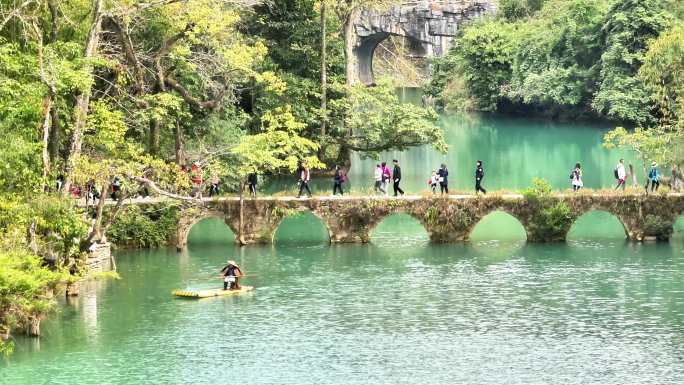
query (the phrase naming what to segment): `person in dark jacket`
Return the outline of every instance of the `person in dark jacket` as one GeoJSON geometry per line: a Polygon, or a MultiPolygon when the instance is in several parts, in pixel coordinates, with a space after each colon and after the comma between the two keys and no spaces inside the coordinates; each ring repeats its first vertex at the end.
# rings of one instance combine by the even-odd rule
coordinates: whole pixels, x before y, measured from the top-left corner
{"type": "Polygon", "coordinates": [[[340,167],[341,166],[335,166],[334,182],[333,191],[333,195],[335,195],[339,189],[340,196],[341,195],[343,195],[342,184],[344,181],[344,174],[340,167]]]}
{"type": "Polygon", "coordinates": [[[253,172],[253,173],[248,174],[247,181],[251,197],[256,197],[257,186],[258,180],[257,174],[253,172]]]}
{"type": "Polygon", "coordinates": [[[401,173],[401,168],[398,162],[395,158],[392,162],[394,166],[393,175],[392,173],[393,183],[394,194],[395,198],[398,194],[404,195],[404,191],[400,188],[400,184],[402,176],[401,173]]]}
{"type": "Polygon", "coordinates": [[[484,178],[484,174],[483,163],[481,160],[478,160],[476,165],[475,178],[475,184],[476,194],[480,192],[481,192],[486,195],[486,191],[482,186],[482,179],[484,178]]]}
{"type": "Polygon", "coordinates": [[[297,170],[297,174],[299,178],[299,192],[296,198],[300,198],[305,189],[310,198],[312,194],[308,184],[310,180],[310,172],[305,162],[301,162],[297,170]]]}
{"type": "Polygon", "coordinates": [[[448,170],[446,164],[443,163],[437,174],[439,182],[441,192],[442,196],[444,193],[449,194],[448,187],[448,170]]]}
{"type": "Polygon", "coordinates": [[[224,281],[223,286],[223,290],[238,290],[241,288],[239,284],[239,277],[244,275],[241,270],[237,265],[235,261],[229,260],[227,265],[220,271],[221,275],[224,281]]]}

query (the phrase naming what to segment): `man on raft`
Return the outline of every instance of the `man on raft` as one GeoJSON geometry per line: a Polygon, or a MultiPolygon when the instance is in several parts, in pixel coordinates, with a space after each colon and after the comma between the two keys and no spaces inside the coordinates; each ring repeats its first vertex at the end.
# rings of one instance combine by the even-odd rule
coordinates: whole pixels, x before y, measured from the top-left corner
{"type": "Polygon", "coordinates": [[[223,290],[237,290],[241,289],[239,282],[239,277],[244,275],[239,267],[234,260],[228,260],[226,265],[221,271],[222,276],[224,281],[223,286],[223,290]]]}

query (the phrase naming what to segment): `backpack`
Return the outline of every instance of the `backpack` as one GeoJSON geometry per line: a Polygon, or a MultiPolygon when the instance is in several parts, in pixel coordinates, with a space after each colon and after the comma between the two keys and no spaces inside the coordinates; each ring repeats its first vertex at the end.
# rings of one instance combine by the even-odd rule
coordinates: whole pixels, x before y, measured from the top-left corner
{"type": "Polygon", "coordinates": [[[615,179],[619,179],[618,169],[616,167],[614,170],[614,175],[615,179]]]}

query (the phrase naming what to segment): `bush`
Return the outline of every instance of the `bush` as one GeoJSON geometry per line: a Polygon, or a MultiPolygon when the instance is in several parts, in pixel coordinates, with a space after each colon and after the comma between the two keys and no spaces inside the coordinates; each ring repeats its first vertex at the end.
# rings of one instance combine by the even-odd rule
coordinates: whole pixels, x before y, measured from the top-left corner
{"type": "Polygon", "coordinates": [[[140,248],[158,247],[167,245],[174,238],[178,221],[179,211],[177,206],[165,205],[161,205],[141,207],[136,205],[132,205],[126,207],[120,211],[112,225],[107,232],[107,238],[114,244],[121,247],[140,248]]]}
{"type": "Polygon", "coordinates": [[[671,236],[673,232],[673,228],[672,223],[665,219],[664,220],[661,216],[649,214],[644,218],[644,231],[646,236],[653,236],[660,240],[664,241],[668,240],[671,236]]]}
{"type": "Polygon", "coordinates": [[[548,181],[539,178],[535,178],[531,187],[523,191],[523,195],[528,204],[538,207],[537,213],[531,220],[528,231],[533,240],[549,242],[563,241],[573,222],[576,216],[565,202],[556,200],[551,196],[552,192],[552,188],[548,181]]]}

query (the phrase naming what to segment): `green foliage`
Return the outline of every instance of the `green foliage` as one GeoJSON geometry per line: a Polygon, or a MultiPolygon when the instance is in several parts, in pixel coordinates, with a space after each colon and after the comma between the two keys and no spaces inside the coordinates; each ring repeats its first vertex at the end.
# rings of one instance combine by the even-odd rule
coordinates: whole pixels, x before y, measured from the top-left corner
{"type": "Polygon", "coordinates": [[[650,113],[652,109],[651,91],[639,78],[637,73],[643,62],[647,46],[649,40],[657,37],[659,33],[667,27],[670,18],[663,8],[664,4],[663,0],[624,0],[614,2],[608,12],[602,30],[603,52],[600,63],[601,69],[598,89],[592,105],[595,110],[612,119],[641,123],[651,121],[650,113]]]}
{"type": "Polygon", "coordinates": [[[548,198],[552,192],[552,187],[550,183],[546,180],[541,178],[534,178],[531,186],[521,192],[526,200],[531,201],[538,201],[544,198],[548,198]]]}
{"type": "Polygon", "coordinates": [[[269,111],[263,116],[261,123],[262,131],[254,135],[245,136],[232,152],[237,158],[239,162],[238,174],[244,176],[253,172],[260,172],[284,170],[291,172],[295,171],[300,161],[305,161],[310,168],[322,168],[323,164],[318,159],[315,154],[319,147],[316,143],[299,135],[306,125],[296,120],[289,107],[269,111]]]}
{"type": "Polygon", "coordinates": [[[444,140],[442,130],[437,124],[437,114],[431,109],[424,108],[408,103],[401,103],[395,87],[388,79],[378,80],[378,86],[368,87],[360,85],[353,88],[349,96],[341,101],[334,103],[332,108],[344,115],[344,132],[339,133],[342,146],[358,152],[363,156],[376,157],[380,152],[390,150],[404,150],[410,147],[428,144],[440,151],[446,152],[447,146],[444,140]]]}
{"type": "Polygon", "coordinates": [[[517,49],[514,29],[511,24],[489,21],[467,29],[455,44],[452,51],[456,56],[456,66],[453,70],[462,74],[469,92],[474,97],[477,108],[484,111],[492,111],[496,110],[500,100],[502,86],[510,81],[514,56],[517,49]]]}
{"type": "Polygon", "coordinates": [[[598,116],[618,121],[640,124],[651,123],[667,108],[673,109],[672,87],[667,91],[662,90],[663,85],[675,84],[657,78],[660,72],[669,77],[677,75],[677,45],[680,40],[676,32],[665,33],[657,45],[653,45],[654,55],[647,55],[648,42],[666,31],[673,18],[681,16],[681,6],[666,6],[667,1],[659,0],[550,0],[532,5],[526,0],[501,0],[499,18],[469,25],[446,58],[435,61],[435,75],[425,92],[438,98],[438,104],[452,110],[474,109],[488,111],[520,112],[567,117],[598,116]],[[642,64],[650,58],[649,70],[639,71],[642,64]],[[668,92],[668,106],[662,105],[668,92]]]}
{"type": "Polygon", "coordinates": [[[548,181],[536,177],[529,188],[523,191],[523,195],[528,204],[537,207],[536,214],[532,217],[530,222],[526,227],[528,231],[529,240],[536,241],[552,242],[565,240],[565,237],[577,216],[565,202],[556,200],[552,195],[552,188],[548,181]]]}
{"type": "Polygon", "coordinates": [[[643,225],[644,231],[646,236],[654,236],[657,240],[666,241],[670,238],[673,232],[673,227],[671,222],[659,215],[647,214],[643,221],[643,225]]]}
{"type": "Polygon", "coordinates": [[[132,205],[128,206],[118,215],[107,233],[109,241],[120,247],[135,248],[140,248],[161,247],[169,244],[176,234],[176,227],[178,222],[179,210],[177,206],[167,205],[143,206],[132,205]]]}
{"type": "Polygon", "coordinates": [[[676,164],[675,157],[676,144],[680,142],[682,137],[680,132],[665,129],[662,127],[647,129],[638,128],[633,131],[629,131],[622,127],[618,127],[604,135],[604,142],[603,146],[608,149],[613,149],[618,148],[629,149],[635,152],[642,162],[644,169],[650,162],[655,161],[662,165],[669,165],[676,164]]]}
{"type": "MultiPolygon", "coordinates": [[[[66,280],[69,272],[53,271],[44,266],[41,258],[26,251],[17,251],[0,251],[0,334],[13,328],[26,328],[32,318],[42,316],[54,306],[54,301],[46,290],[55,288],[57,284],[66,280]]],[[[0,354],[10,354],[13,347],[11,343],[0,339],[0,354]]]]}
{"type": "Polygon", "coordinates": [[[530,16],[540,9],[544,2],[544,0],[499,0],[499,6],[498,10],[500,17],[510,21],[512,21],[530,16]]]}
{"type": "MultiPolygon", "coordinates": [[[[14,328],[27,328],[31,319],[40,317],[52,308],[54,301],[50,294],[58,285],[72,280],[71,272],[79,274],[83,256],[78,245],[87,232],[87,225],[81,211],[64,202],[57,199],[40,196],[29,203],[16,200],[0,199],[0,335],[14,328]]],[[[10,354],[13,346],[0,339],[0,353],[10,354]]]]}
{"type": "Polygon", "coordinates": [[[644,59],[644,63],[640,69],[639,75],[654,92],[654,98],[662,113],[661,125],[676,130],[684,130],[684,24],[676,26],[662,34],[650,43],[644,59]]]}

